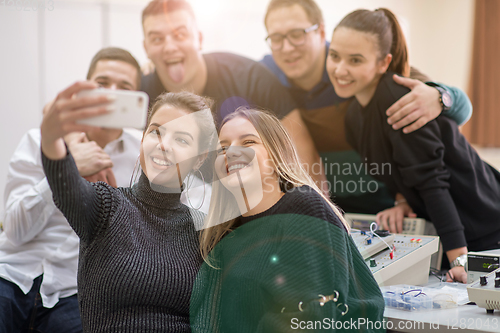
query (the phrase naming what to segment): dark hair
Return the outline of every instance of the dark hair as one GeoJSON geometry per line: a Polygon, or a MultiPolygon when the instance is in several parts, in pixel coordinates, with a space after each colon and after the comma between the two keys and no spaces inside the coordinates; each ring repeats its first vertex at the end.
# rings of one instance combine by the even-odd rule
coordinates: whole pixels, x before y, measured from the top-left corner
{"type": "Polygon", "coordinates": [[[142,12],[142,24],[144,24],[145,19],[149,16],[163,14],[165,14],[179,10],[185,10],[195,18],[194,12],[191,6],[187,1],[183,0],[155,0],[150,2],[142,12]]]}
{"type": "MultiPolygon", "coordinates": [[[[171,92],[166,92],[158,96],[148,114],[146,129],[149,127],[153,115],[162,107],[166,105],[184,110],[189,113],[192,113],[212,108],[213,102],[210,98],[201,96],[185,91],[175,93],[171,92]]],[[[216,135],[213,111],[210,111],[209,114],[195,118],[200,129],[200,151],[209,149],[210,150],[214,150],[216,135]]]]}
{"type": "Polygon", "coordinates": [[[372,34],[376,36],[380,53],[381,60],[388,54],[392,54],[392,60],[389,66],[388,70],[407,77],[410,73],[410,70],[406,40],[398,21],[394,14],[389,10],[385,8],[380,8],[373,11],[365,10],[357,10],[347,15],[337,26],[334,31],[341,27],[353,29],[358,31],[372,34]]]}
{"type": "Polygon", "coordinates": [[[102,60],[112,60],[121,61],[129,64],[133,66],[137,71],[136,76],[137,76],[136,81],[137,86],[136,89],[139,89],[141,84],[141,72],[140,67],[136,59],[127,51],[123,49],[115,47],[108,47],[100,50],[96,54],[91,61],[87,76],[88,81],[94,73],[98,62],[102,60]]]}
{"type": "Polygon", "coordinates": [[[321,10],[314,0],[271,0],[267,8],[264,20],[264,24],[266,24],[269,13],[274,10],[283,7],[289,7],[295,5],[301,6],[304,10],[309,20],[313,24],[318,24],[320,25],[324,23],[323,16],[321,10]]]}

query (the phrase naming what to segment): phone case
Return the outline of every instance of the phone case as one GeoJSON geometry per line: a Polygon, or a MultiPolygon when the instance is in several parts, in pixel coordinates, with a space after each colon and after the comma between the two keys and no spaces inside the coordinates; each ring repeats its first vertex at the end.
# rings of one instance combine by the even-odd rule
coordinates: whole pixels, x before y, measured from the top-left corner
{"type": "Polygon", "coordinates": [[[147,113],[149,102],[149,97],[145,92],[121,90],[100,89],[82,91],[77,95],[81,96],[102,95],[112,95],[116,96],[116,100],[110,103],[110,104],[115,106],[115,110],[107,114],[102,115],[77,121],[78,123],[100,127],[117,128],[122,128],[129,127],[143,130],[146,124],[147,113]]]}

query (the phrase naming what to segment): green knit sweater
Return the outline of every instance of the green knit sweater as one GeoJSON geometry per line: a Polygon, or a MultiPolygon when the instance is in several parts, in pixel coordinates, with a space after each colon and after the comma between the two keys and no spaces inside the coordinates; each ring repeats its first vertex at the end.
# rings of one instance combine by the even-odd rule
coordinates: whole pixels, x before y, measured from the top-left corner
{"type": "Polygon", "coordinates": [[[351,238],[328,204],[311,188],[304,186],[288,192],[270,209],[258,215],[241,219],[239,227],[222,239],[211,253],[213,267],[203,264],[195,282],[191,300],[191,323],[193,332],[283,332],[307,330],[311,331],[330,331],[342,324],[342,329],[365,332],[378,331],[369,326],[356,325],[361,321],[376,323],[377,327],[383,321],[384,301],[378,286],[351,238]],[[321,294],[338,296],[337,302],[331,301],[321,306],[318,300],[321,294]],[[299,311],[299,302],[303,302],[301,307],[304,312],[299,311]]]}

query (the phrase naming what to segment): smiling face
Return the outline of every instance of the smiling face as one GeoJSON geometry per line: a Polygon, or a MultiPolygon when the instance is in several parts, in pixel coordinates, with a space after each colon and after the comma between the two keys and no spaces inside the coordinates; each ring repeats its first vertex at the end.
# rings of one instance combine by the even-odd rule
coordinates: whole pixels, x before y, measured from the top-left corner
{"type": "Polygon", "coordinates": [[[393,56],[389,54],[380,61],[380,54],[375,36],[371,34],[357,31],[353,29],[341,27],[336,29],[333,34],[327,61],[327,70],[331,81],[338,96],[346,98],[354,96],[362,106],[366,106],[372,98],[382,74],[386,72],[393,56]]]}
{"type": "Polygon", "coordinates": [[[216,172],[223,185],[231,191],[238,189],[244,185],[245,189],[254,187],[252,184],[260,184],[256,187],[267,193],[276,191],[280,192],[278,178],[274,169],[273,164],[258,132],[253,125],[248,119],[241,117],[236,117],[223,125],[220,131],[219,136],[221,146],[215,163],[216,172]]]}
{"type": "Polygon", "coordinates": [[[200,166],[203,159],[200,155],[199,149],[200,131],[199,126],[192,126],[197,122],[189,115],[194,115],[182,109],[176,108],[169,105],[164,105],[157,110],[152,117],[150,124],[144,134],[141,146],[140,155],[141,166],[149,181],[155,184],[172,188],[180,188],[180,185],[190,171],[200,166]]]}
{"type": "Polygon", "coordinates": [[[163,84],[168,91],[176,92],[198,86],[203,79],[200,75],[203,71],[203,59],[200,51],[201,49],[202,35],[198,30],[193,16],[186,10],[177,10],[166,14],[152,15],[145,18],[143,26],[144,32],[144,48],[149,58],[154,63],[157,72],[163,84]]]}
{"type": "MultiPolygon", "coordinates": [[[[305,37],[305,44],[298,46],[294,46],[285,38],[283,42],[282,50],[272,51],[273,57],[276,63],[285,74],[289,78],[294,81],[306,81],[318,71],[322,72],[324,64],[323,61],[324,57],[325,37],[324,28],[321,24],[317,30],[307,33],[305,37]]],[[[309,21],[307,14],[300,5],[296,4],[291,6],[282,7],[272,10],[268,15],[265,23],[267,28],[268,36],[276,33],[284,35],[295,29],[305,29],[310,27],[314,24],[309,21]]]]}

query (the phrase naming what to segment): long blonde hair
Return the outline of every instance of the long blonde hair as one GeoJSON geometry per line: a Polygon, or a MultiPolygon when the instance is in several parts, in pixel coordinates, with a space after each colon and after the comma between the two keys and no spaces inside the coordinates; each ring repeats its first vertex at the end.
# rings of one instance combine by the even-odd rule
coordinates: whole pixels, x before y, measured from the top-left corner
{"type": "MultiPolygon", "coordinates": [[[[314,189],[329,205],[348,230],[350,228],[337,206],[330,201],[320,190],[302,165],[289,135],[279,120],[271,113],[261,110],[244,108],[240,108],[224,118],[220,127],[231,120],[240,117],[244,118],[251,122],[259,134],[273,164],[280,181],[280,186],[284,192],[291,188],[307,185],[314,189]]],[[[210,264],[208,257],[209,253],[224,236],[232,230],[236,220],[235,216],[239,216],[239,213],[227,212],[228,207],[238,207],[234,196],[217,181],[213,183],[211,204],[204,228],[200,234],[200,251],[206,262],[210,264]],[[228,221],[223,223],[220,221],[228,221]]]]}

